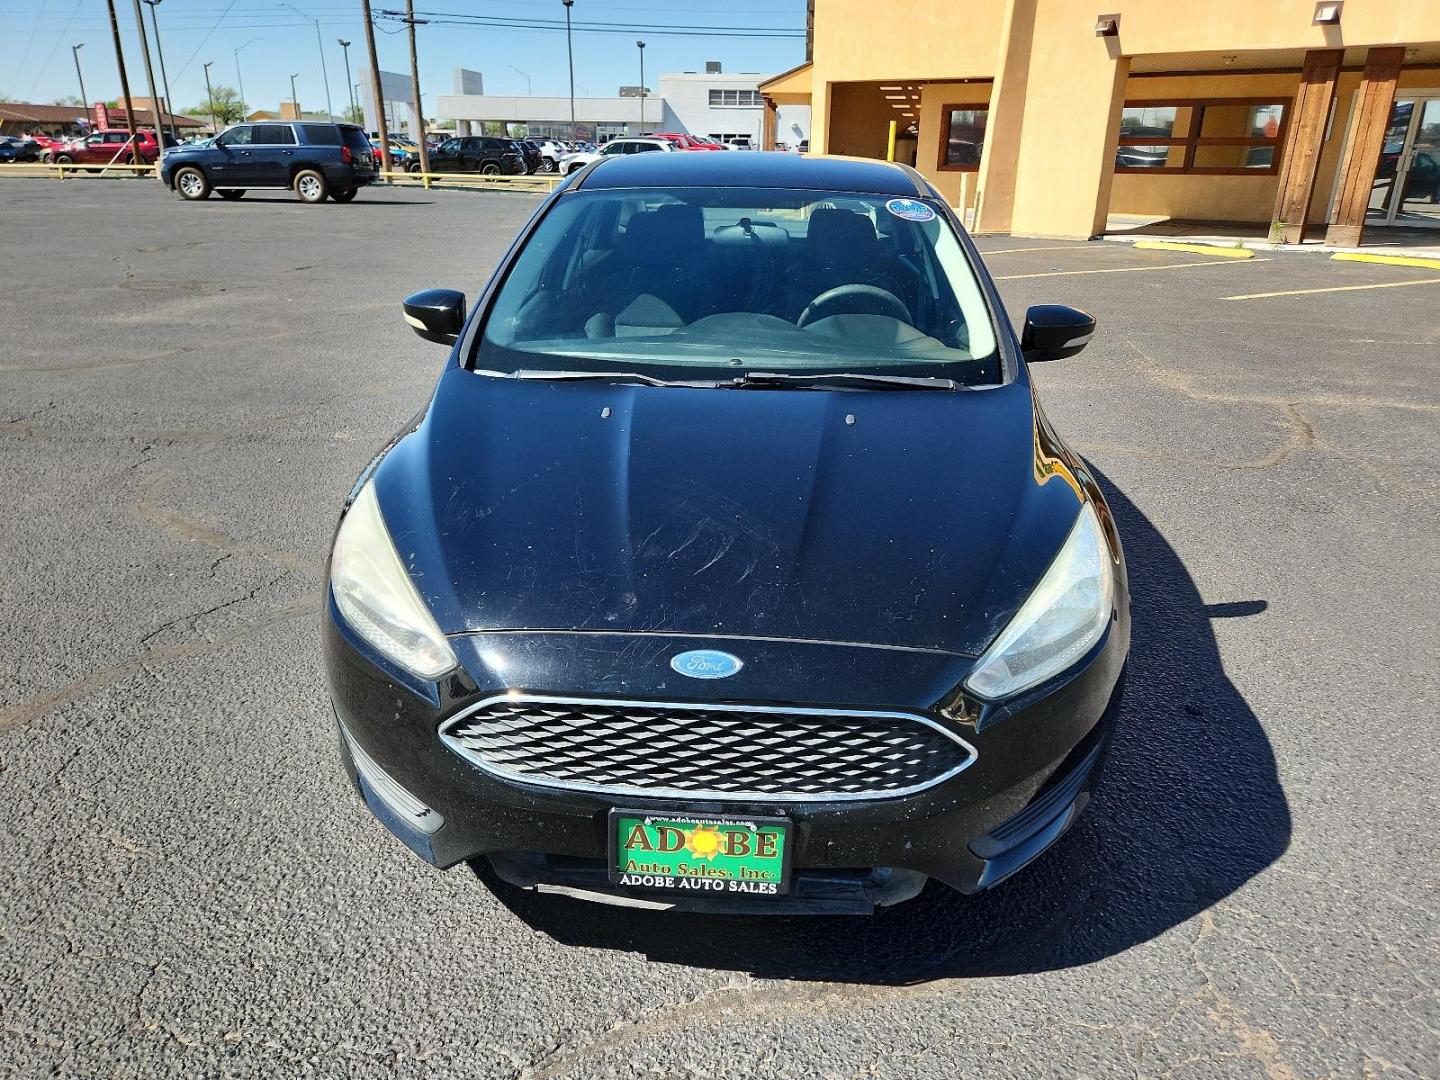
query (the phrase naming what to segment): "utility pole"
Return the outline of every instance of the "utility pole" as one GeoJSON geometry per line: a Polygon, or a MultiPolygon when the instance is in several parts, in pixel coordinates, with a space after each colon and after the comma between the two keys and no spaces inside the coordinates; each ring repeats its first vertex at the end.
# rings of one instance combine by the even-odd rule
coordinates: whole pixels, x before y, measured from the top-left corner
{"type": "MultiPolygon", "coordinates": [[[[150,95],[152,117],[157,148],[157,162],[163,158],[164,146],[163,136],[164,132],[161,114],[161,102],[155,80],[144,23],[140,0],[132,0],[137,32],[139,38],[150,95]]],[[[133,149],[134,164],[143,164],[138,142],[133,149]]]]}
{"type": "Polygon", "coordinates": [[[250,44],[263,39],[251,39],[233,50],[234,61],[236,70],[241,110],[243,120],[246,110],[245,93],[243,87],[243,79],[239,59],[239,53],[250,44]]]}
{"type": "Polygon", "coordinates": [[[88,109],[89,105],[85,90],[81,68],[78,59],[78,50],[84,47],[84,43],[80,43],[72,45],[72,56],[74,60],[77,77],[80,87],[80,95],[82,108],[88,109]]]}
{"type": "Polygon", "coordinates": [[[165,111],[169,119],[169,126],[173,137],[179,142],[178,130],[175,123],[173,105],[169,88],[158,26],[156,9],[161,0],[143,0],[150,8],[152,26],[156,47],[156,53],[159,61],[162,77],[161,81],[165,96],[165,111]]]}
{"type": "Polygon", "coordinates": [[[203,69],[207,90],[207,99],[212,122],[212,132],[218,134],[218,123],[216,117],[214,96],[208,72],[209,67],[213,65],[213,61],[204,63],[203,69]]]}
{"type": "Polygon", "coordinates": [[[350,113],[347,117],[347,121],[353,119],[356,105],[354,86],[351,80],[351,71],[348,58],[348,50],[351,44],[349,40],[341,38],[337,40],[343,51],[346,74],[346,82],[350,92],[350,113]]]}
{"type": "Polygon", "coordinates": [[[322,68],[322,76],[325,90],[327,110],[327,116],[333,117],[333,109],[328,81],[328,72],[325,62],[323,50],[323,44],[319,20],[311,18],[288,3],[282,3],[283,6],[293,11],[302,18],[313,23],[317,39],[317,49],[319,50],[322,68]]]}
{"type": "Polygon", "coordinates": [[[372,89],[381,143],[381,172],[387,172],[390,168],[390,152],[388,127],[384,113],[383,95],[376,48],[370,0],[361,0],[365,23],[368,55],[372,80],[372,89]]]}
{"type": "Polygon", "coordinates": [[[640,84],[639,88],[640,106],[640,130],[638,134],[644,134],[645,120],[645,103],[646,91],[644,73],[644,50],[646,43],[642,40],[637,40],[636,44],[639,50],[640,64],[640,84]]]}
{"type": "Polygon", "coordinates": [[[567,53],[569,76],[569,93],[570,121],[571,125],[570,137],[573,141],[576,137],[575,96],[575,90],[573,60],[573,49],[571,33],[571,9],[575,0],[561,0],[565,8],[567,53]]]}
{"type": "MultiPolygon", "coordinates": [[[[418,136],[416,140],[418,144],[424,186],[428,191],[430,172],[426,139],[425,121],[423,115],[421,86],[419,79],[416,39],[416,29],[417,21],[414,15],[413,0],[406,0],[406,19],[408,30],[413,97],[413,105],[418,127],[418,136]]],[[[427,20],[417,20],[422,24],[427,20]]]]}
{"type": "Polygon", "coordinates": [[[130,93],[114,0],[107,0],[122,92],[122,97],[125,105],[130,144],[133,150],[138,150],[138,140],[135,127],[133,102],[130,93]]]}

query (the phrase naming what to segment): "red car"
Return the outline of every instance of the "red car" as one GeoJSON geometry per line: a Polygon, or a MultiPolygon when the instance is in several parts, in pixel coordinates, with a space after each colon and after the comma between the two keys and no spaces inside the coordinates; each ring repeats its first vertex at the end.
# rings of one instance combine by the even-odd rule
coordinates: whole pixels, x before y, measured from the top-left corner
{"type": "Polygon", "coordinates": [[[665,139],[674,143],[682,150],[722,150],[722,147],[701,142],[688,135],[679,133],[657,133],[647,137],[665,139]]]}
{"type": "MultiPolygon", "coordinates": [[[[124,129],[102,129],[82,138],[52,147],[49,159],[59,164],[74,163],[88,164],[137,163],[136,148],[129,146],[129,132],[124,129]]],[[[138,162],[152,165],[159,156],[159,148],[153,131],[137,131],[138,162]]],[[[166,148],[177,145],[168,133],[165,138],[166,148]]]]}

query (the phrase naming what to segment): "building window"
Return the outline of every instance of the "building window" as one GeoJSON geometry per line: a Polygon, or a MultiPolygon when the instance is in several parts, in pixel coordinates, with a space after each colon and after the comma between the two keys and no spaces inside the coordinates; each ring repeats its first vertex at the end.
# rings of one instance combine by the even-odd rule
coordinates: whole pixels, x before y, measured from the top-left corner
{"type": "Polygon", "coordinates": [[[711,107],[759,107],[762,103],[761,96],[758,90],[723,89],[712,88],[708,92],[708,102],[711,107]]]}
{"type": "Polygon", "coordinates": [[[1214,99],[1131,102],[1122,108],[1120,133],[1115,159],[1115,172],[1156,172],[1224,175],[1268,175],[1277,173],[1290,100],[1258,99],[1214,99]]]}
{"type": "Polygon", "coordinates": [[[981,159],[989,107],[971,105],[942,106],[938,168],[944,170],[976,171],[981,159]]]}

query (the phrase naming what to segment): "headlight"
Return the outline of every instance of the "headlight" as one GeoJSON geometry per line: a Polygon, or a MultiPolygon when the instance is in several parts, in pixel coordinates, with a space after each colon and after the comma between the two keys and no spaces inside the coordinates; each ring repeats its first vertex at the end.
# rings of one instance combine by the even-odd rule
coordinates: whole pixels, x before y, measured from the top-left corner
{"type": "Polygon", "coordinates": [[[401,562],[386,529],[371,480],[366,483],[346,514],[336,537],[330,565],[330,584],[337,606],[350,626],[385,656],[421,678],[432,680],[458,665],[457,658],[429,612],[401,562]]]}
{"type": "Polygon", "coordinates": [[[1113,609],[1113,572],[1111,554],[1103,536],[1092,503],[1086,502],[1058,555],[1027,600],[979,660],[964,684],[968,689],[986,699],[1004,698],[1037,684],[1073,664],[1103,636],[1113,609]]]}

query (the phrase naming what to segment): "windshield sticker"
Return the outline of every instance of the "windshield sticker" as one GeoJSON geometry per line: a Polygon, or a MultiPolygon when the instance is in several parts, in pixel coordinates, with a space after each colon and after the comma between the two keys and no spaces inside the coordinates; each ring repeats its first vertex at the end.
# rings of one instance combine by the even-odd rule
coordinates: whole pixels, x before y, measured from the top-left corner
{"type": "Polygon", "coordinates": [[[904,220],[916,222],[927,222],[935,219],[936,215],[933,209],[925,203],[915,199],[897,198],[885,202],[886,209],[893,215],[904,220]]]}

